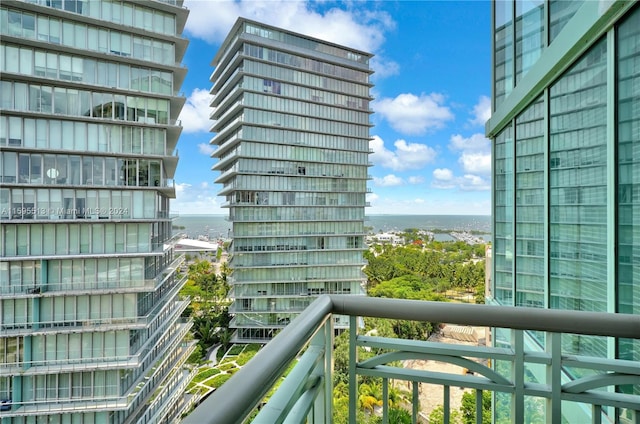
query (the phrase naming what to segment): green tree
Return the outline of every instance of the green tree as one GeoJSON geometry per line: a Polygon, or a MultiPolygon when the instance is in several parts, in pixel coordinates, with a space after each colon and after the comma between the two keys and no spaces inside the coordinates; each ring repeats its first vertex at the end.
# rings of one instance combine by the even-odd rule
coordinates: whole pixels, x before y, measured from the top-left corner
{"type": "Polygon", "coordinates": [[[364,270],[364,271],[368,278],[369,283],[369,287],[374,287],[381,282],[393,278],[395,271],[392,261],[384,254],[377,256],[370,252],[365,252],[364,256],[368,263],[364,270]]]}
{"type": "Polygon", "coordinates": [[[224,328],[223,330],[219,332],[218,336],[218,340],[219,342],[222,346],[222,350],[225,351],[227,350],[231,341],[233,334],[234,333],[227,328],[224,328]]]}
{"type": "MultiPolygon", "coordinates": [[[[463,424],[476,424],[476,390],[472,392],[465,392],[462,397],[460,411],[463,424]]],[[[491,411],[491,391],[482,391],[482,424],[491,424],[492,420],[491,411]]]]}
{"type": "MultiPolygon", "coordinates": [[[[442,405],[439,405],[430,413],[429,418],[429,424],[444,424],[444,409],[442,405]]],[[[449,424],[462,424],[462,422],[459,411],[454,409],[450,411],[450,417],[449,424]]]]}
{"type": "Polygon", "coordinates": [[[227,261],[221,263],[220,268],[220,276],[222,280],[226,283],[229,276],[231,275],[232,271],[227,261]]]}
{"type": "Polygon", "coordinates": [[[216,335],[217,323],[214,317],[207,315],[197,316],[193,318],[193,332],[195,336],[198,340],[198,344],[202,346],[203,350],[205,350],[216,342],[216,335]]]}
{"type": "Polygon", "coordinates": [[[196,294],[205,304],[208,308],[212,307],[215,313],[220,313],[223,303],[227,298],[230,288],[226,278],[227,274],[224,273],[220,276],[216,275],[215,268],[211,262],[204,260],[199,260],[189,266],[188,273],[188,277],[191,283],[191,287],[196,286],[201,290],[196,294]]]}

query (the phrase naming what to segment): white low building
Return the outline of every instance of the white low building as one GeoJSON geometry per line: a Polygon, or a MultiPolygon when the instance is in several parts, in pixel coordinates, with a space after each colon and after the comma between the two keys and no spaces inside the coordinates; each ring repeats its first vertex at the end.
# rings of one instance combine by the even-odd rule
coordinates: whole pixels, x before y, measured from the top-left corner
{"type": "Polygon", "coordinates": [[[193,256],[204,256],[203,254],[209,253],[211,252],[215,254],[219,248],[219,244],[197,239],[182,238],[177,241],[174,246],[174,251],[180,253],[187,253],[193,256]]]}

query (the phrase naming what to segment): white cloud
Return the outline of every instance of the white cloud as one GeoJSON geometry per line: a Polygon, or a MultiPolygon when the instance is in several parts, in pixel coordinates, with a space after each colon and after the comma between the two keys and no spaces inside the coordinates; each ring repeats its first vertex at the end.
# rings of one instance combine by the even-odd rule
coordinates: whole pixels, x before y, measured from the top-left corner
{"type": "Polygon", "coordinates": [[[478,103],[474,107],[472,113],[474,117],[468,121],[472,124],[477,125],[484,126],[486,122],[491,116],[491,99],[486,96],[480,96],[478,103]]]}
{"type": "Polygon", "coordinates": [[[456,183],[454,179],[453,173],[450,169],[444,168],[439,168],[434,170],[432,174],[433,176],[431,186],[435,188],[442,189],[450,189],[456,187],[456,183]]]}
{"type": "Polygon", "coordinates": [[[443,181],[449,181],[453,179],[453,174],[451,170],[446,168],[438,168],[433,171],[433,177],[437,179],[443,181]]]}
{"type": "Polygon", "coordinates": [[[382,79],[391,76],[400,74],[400,67],[398,63],[391,60],[388,60],[381,56],[376,55],[371,59],[370,64],[371,68],[376,72],[372,75],[372,79],[382,79]]]}
{"type": "Polygon", "coordinates": [[[461,152],[458,161],[465,173],[473,174],[490,175],[491,171],[491,145],[489,140],[481,134],[477,133],[466,138],[458,134],[451,136],[449,147],[451,150],[461,152]]]}
{"type": "Polygon", "coordinates": [[[479,176],[467,174],[462,177],[459,181],[460,188],[465,191],[487,191],[491,189],[491,185],[489,181],[479,176]]]}
{"type": "Polygon", "coordinates": [[[184,133],[208,132],[212,122],[209,117],[211,110],[209,105],[210,101],[209,89],[194,89],[190,96],[188,97],[179,117],[182,123],[184,133]]]}
{"type": "Polygon", "coordinates": [[[477,133],[465,138],[458,134],[451,136],[449,147],[454,151],[475,152],[490,152],[491,145],[489,140],[483,134],[477,133]]]}
{"type": "Polygon", "coordinates": [[[461,177],[455,176],[452,170],[447,168],[437,169],[433,171],[433,178],[431,182],[432,187],[440,189],[448,189],[457,188],[463,191],[485,191],[491,189],[490,177],[491,175],[491,142],[481,134],[474,134],[469,137],[464,137],[459,134],[451,136],[449,147],[452,151],[461,153],[458,162],[464,173],[461,177]]]}
{"type": "Polygon", "coordinates": [[[491,189],[491,185],[489,181],[483,177],[471,174],[466,174],[460,177],[455,177],[452,171],[446,168],[440,168],[433,171],[433,177],[431,185],[433,188],[442,189],[450,189],[457,188],[463,191],[487,191],[491,189]]]}
{"type": "Polygon", "coordinates": [[[382,178],[374,177],[373,181],[376,186],[384,187],[388,187],[399,186],[405,184],[405,182],[403,179],[392,174],[388,174],[382,178]]]}
{"type": "Polygon", "coordinates": [[[222,42],[235,22],[240,16],[328,41],[373,53],[385,42],[385,32],[395,29],[395,22],[388,13],[364,8],[360,3],[341,2],[340,7],[333,7],[322,13],[315,11],[314,7],[326,7],[326,3],[321,2],[317,4],[299,1],[281,0],[241,0],[237,1],[219,0],[215,1],[187,0],[184,5],[191,10],[185,29],[191,35],[213,44],[222,42]]]}
{"type": "Polygon", "coordinates": [[[422,176],[412,176],[408,178],[409,185],[410,184],[414,185],[418,184],[421,184],[425,182],[425,178],[422,176]]]}
{"type": "Polygon", "coordinates": [[[200,153],[207,156],[211,156],[212,153],[216,150],[216,146],[212,146],[211,144],[205,143],[199,143],[198,145],[198,149],[200,153]]]}
{"type": "Polygon", "coordinates": [[[465,172],[476,174],[489,175],[491,174],[491,153],[463,153],[458,160],[465,172]]]}
{"type": "Polygon", "coordinates": [[[437,154],[433,148],[424,144],[416,143],[409,143],[401,139],[394,142],[395,151],[388,150],[384,145],[384,141],[378,136],[374,136],[370,143],[370,147],[374,150],[370,157],[371,161],[376,165],[391,169],[395,171],[400,171],[414,169],[419,169],[434,160],[437,154]]]}
{"type": "Polygon", "coordinates": [[[221,209],[221,201],[225,200],[217,195],[217,189],[206,181],[204,181],[196,185],[185,183],[176,183],[176,199],[171,199],[171,212],[178,214],[224,214],[225,210],[221,209]]]}
{"type": "Polygon", "coordinates": [[[176,198],[180,195],[191,186],[190,184],[186,183],[179,183],[175,185],[176,194],[176,198]]]}
{"type": "Polygon", "coordinates": [[[394,98],[383,98],[371,104],[377,114],[387,120],[394,129],[404,134],[423,134],[430,130],[435,129],[442,128],[446,122],[452,120],[454,116],[449,107],[444,106],[444,96],[436,93],[416,95],[409,93],[403,93],[394,98]]]}

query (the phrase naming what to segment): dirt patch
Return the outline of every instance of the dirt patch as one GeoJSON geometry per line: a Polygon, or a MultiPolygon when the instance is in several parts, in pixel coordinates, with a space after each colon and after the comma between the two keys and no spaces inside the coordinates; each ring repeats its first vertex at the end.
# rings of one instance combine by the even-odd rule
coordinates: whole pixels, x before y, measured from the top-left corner
{"type": "MultiPolygon", "coordinates": [[[[431,412],[438,406],[444,404],[444,389],[442,385],[419,383],[419,390],[420,410],[422,417],[428,417],[431,412]]],[[[403,362],[404,368],[454,374],[462,374],[466,371],[457,365],[431,360],[409,360],[403,362]]],[[[473,331],[476,335],[476,341],[469,341],[447,336],[452,332],[444,331],[432,335],[428,341],[473,346],[483,345],[485,340],[485,329],[482,327],[474,327],[473,331]]],[[[451,410],[460,409],[463,393],[472,391],[472,389],[464,389],[457,387],[451,387],[449,389],[451,410]]],[[[411,392],[411,382],[397,382],[397,388],[411,392]]]]}

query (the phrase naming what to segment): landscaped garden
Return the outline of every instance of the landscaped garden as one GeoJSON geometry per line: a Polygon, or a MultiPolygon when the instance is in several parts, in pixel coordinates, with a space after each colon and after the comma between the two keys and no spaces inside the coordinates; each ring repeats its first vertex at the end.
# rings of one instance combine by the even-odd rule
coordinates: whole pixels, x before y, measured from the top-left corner
{"type": "Polygon", "coordinates": [[[186,393],[194,395],[203,395],[219,387],[225,382],[239,369],[251,359],[259,350],[262,345],[254,344],[248,344],[246,345],[234,345],[223,355],[221,360],[215,364],[209,362],[205,363],[199,367],[199,372],[193,379],[187,388],[186,393]]]}

